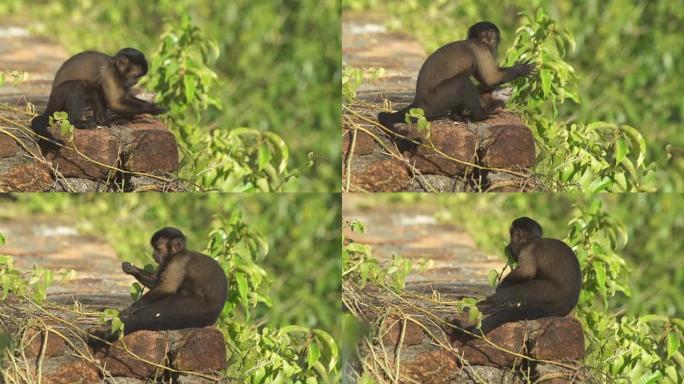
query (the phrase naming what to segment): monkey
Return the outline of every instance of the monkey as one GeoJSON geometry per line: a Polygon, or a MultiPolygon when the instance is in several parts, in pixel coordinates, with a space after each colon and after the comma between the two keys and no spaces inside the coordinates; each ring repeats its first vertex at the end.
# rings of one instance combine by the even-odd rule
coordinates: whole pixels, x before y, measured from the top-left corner
{"type": "Polygon", "coordinates": [[[485,334],[505,323],[523,320],[530,320],[552,316],[566,316],[578,303],[582,280],[578,259],[570,247],[560,240],[549,238],[543,238],[542,226],[529,217],[520,217],[513,221],[510,228],[510,241],[505,250],[517,262],[517,266],[501,280],[494,293],[479,304],[503,307],[484,319],[481,324],[481,332],[485,334]]]}
{"type": "MultiPolygon", "coordinates": [[[[178,228],[166,227],[155,232],[150,241],[153,248],[153,256],[158,265],[156,272],[149,272],[138,268],[127,262],[122,263],[123,272],[136,278],[141,284],[149,289],[141,299],[119,313],[119,317],[124,325],[124,335],[141,330],[168,330],[209,326],[216,322],[224,306],[227,296],[228,281],[225,274],[218,262],[206,255],[186,249],[186,237],[178,228]]],[[[104,339],[114,339],[119,336],[100,329],[90,330],[90,333],[104,339]]]]}
{"type": "Polygon", "coordinates": [[[79,53],[64,62],[55,75],[50,96],[45,111],[32,120],[31,127],[38,134],[54,140],[54,138],[48,130],[49,117],[56,111],[66,111],[69,117],[69,122],[77,128],[92,128],[96,125],[104,125],[107,107],[119,114],[127,116],[144,113],[159,114],[166,112],[166,108],[133,96],[132,88],[148,70],[148,63],[143,53],[133,48],[123,48],[114,57],[95,51],[87,51],[79,53]],[[92,107],[96,124],[83,120],[83,112],[87,104],[92,107]]]}
{"type": "Polygon", "coordinates": [[[406,113],[412,108],[422,108],[428,121],[449,114],[453,120],[463,120],[464,110],[469,110],[471,121],[480,121],[487,117],[480,100],[480,91],[470,79],[470,75],[475,77],[484,91],[523,76],[527,76],[535,72],[535,67],[532,61],[519,61],[512,67],[500,68],[496,62],[496,54],[500,39],[500,32],[497,26],[491,22],[480,21],[469,28],[466,40],[456,41],[443,46],[428,57],[419,71],[414,99],[411,104],[394,113],[382,112],[378,113],[378,120],[385,128],[395,131],[394,124],[404,122],[406,113]]]}

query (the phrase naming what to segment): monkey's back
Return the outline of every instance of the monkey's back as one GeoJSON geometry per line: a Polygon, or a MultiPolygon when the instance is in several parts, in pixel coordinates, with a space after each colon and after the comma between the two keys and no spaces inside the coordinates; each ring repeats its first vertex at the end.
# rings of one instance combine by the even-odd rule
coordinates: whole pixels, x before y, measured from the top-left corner
{"type": "Polygon", "coordinates": [[[577,257],[570,247],[561,240],[550,238],[540,238],[531,245],[538,256],[537,278],[554,281],[558,289],[562,294],[575,299],[575,303],[579,296],[582,282],[580,266],[577,257]]]}
{"type": "Polygon", "coordinates": [[[446,80],[461,74],[468,76],[474,74],[475,70],[475,60],[474,43],[467,40],[460,40],[444,45],[431,54],[422,65],[417,79],[415,100],[418,101],[422,100],[432,92],[437,85],[446,80]]]}
{"type": "Polygon", "coordinates": [[[206,302],[207,306],[219,312],[223,307],[227,297],[227,279],[223,270],[217,261],[206,255],[196,252],[188,252],[189,259],[186,268],[186,280],[179,289],[182,293],[183,290],[190,290],[195,294],[203,298],[206,302]]]}
{"type": "Polygon", "coordinates": [[[94,78],[99,81],[102,67],[110,65],[110,61],[111,57],[102,53],[94,51],[86,51],[74,55],[63,63],[58,70],[53,81],[52,86],[53,90],[63,83],[70,81],[78,80],[87,82],[91,86],[99,84],[90,84],[94,78]]]}

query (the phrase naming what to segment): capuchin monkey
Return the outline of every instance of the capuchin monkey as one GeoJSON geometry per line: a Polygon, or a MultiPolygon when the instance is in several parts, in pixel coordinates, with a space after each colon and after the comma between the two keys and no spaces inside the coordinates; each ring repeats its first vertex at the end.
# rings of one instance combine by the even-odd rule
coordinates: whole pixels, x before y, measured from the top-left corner
{"type": "Polygon", "coordinates": [[[91,51],[82,52],[65,61],[55,75],[49,100],[44,113],[32,119],[31,128],[37,133],[51,139],[55,139],[48,130],[50,116],[56,111],[66,111],[69,117],[69,122],[77,128],[90,128],[105,124],[106,108],[108,107],[115,112],[127,116],[144,113],[159,114],[167,111],[164,107],[135,97],[131,89],[148,70],[148,63],[143,53],[133,48],[124,48],[113,57],[99,52],[91,51]],[[95,123],[84,120],[83,113],[86,106],[92,107],[95,119],[95,123]]]}
{"type": "Polygon", "coordinates": [[[467,39],[450,43],[440,48],[427,58],[419,72],[414,99],[410,105],[394,113],[382,112],[378,114],[378,121],[388,129],[394,130],[394,124],[404,122],[406,113],[412,108],[422,108],[428,121],[448,115],[453,119],[462,120],[466,109],[470,114],[470,120],[477,121],[485,119],[486,114],[482,107],[480,99],[480,90],[469,78],[474,75],[483,91],[513,80],[519,77],[531,75],[536,69],[531,61],[520,61],[512,67],[500,68],[496,61],[496,53],[500,40],[500,32],[497,26],[490,22],[483,21],[470,26],[467,39]]]}
{"type": "Polygon", "coordinates": [[[494,294],[486,298],[481,304],[503,307],[484,319],[481,325],[481,330],[484,335],[506,322],[536,319],[551,316],[566,316],[578,303],[582,280],[579,263],[575,254],[564,242],[551,238],[542,238],[542,227],[535,221],[527,217],[522,217],[514,220],[510,228],[510,241],[505,250],[517,261],[517,267],[500,282],[494,294]]]}
{"type": "MultiPolygon", "coordinates": [[[[124,333],[128,334],[140,330],[168,330],[209,326],[216,322],[224,306],[227,296],[227,279],[223,270],[215,260],[203,254],[186,249],[186,239],[182,232],[175,228],[167,227],[159,230],[152,236],[151,243],[154,250],[153,257],[160,267],[153,273],[140,269],[127,262],[122,263],[123,272],[133,276],[143,285],[150,289],[141,299],[122,311],[119,316],[124,325],[124,333]]],[[[112,335],[102,329],[90,330],[95,335],[104,339],[114,339],[118,335],[112,335]]]]}

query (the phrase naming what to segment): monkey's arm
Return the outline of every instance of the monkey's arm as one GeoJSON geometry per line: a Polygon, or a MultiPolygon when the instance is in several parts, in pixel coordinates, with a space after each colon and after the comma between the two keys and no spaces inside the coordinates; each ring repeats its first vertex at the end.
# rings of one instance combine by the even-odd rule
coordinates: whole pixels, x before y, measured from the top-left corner
{"type": "Polygon", "coordinates": [[[521,250],[518,260],[518,266],[505,277],[497,287],[497,291],[502,288],[527,281],[531,280],[535,277],[537,270],[537,263],[532,250],[530,248],[521,250]]]}
{"type": "Polygon", "coordinates": [[[130,94],[130,91],[125,89],[118,79],[116,79],[113,74],[109,73],[103,76],[102,83],[102,89],[106,100],[112,110],[118,113],[131,115],[144,113],[157,114],[166,112],[166,108],[160,106],[137,98],[130,94]]]}
{"type": "Polygon", "coordinates": [[[486,88],[492,88],[504,83],[509,82],[518,77],[526,76],[534,72],[535,66],[529,61],[523,61],[517,62],[514,66],[501,68],[498,65],[494,56],[489,50],[476,46],[473,50],[476,60],[476,67],[475,76],[480,83],[486,88]]]}
{"type": "Polygon", "coordinates": [[[161,271],[158,278],[158,282],[156,286],[143,296],[140,302],[147,304],[157,301],[169,295],[176,294],[183,281],[185,278],[185,272],[188,260],[188,256],[180,254],[173,257],[161,271]]]}
{"type": "Polygon", "coordinates": [[[123,272],[132,276],[137,280],[144,286],[150,289],[152,289],[157,285],[158,281],[158,277],[156,273],[149,272],[142,269],[138,268],[127,262],[122,262],[122,268],[123,272]]]}

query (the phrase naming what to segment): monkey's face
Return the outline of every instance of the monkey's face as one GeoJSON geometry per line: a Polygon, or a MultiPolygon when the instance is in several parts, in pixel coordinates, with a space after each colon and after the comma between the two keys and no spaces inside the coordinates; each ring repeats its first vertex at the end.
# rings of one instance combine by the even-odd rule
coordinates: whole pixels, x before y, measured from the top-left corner
{"type": "Polygon", "coordinates": [[[156,262],[161,265],[167,258],[169,254],[169,249],[170,241],[164,238],[160,238],[155,242],[154,247],[153,256],[156,262]]]}
{"type": "Polygon", "coordinates": [[[482,32],[480,36],[481,42],[490,48],[493,53],[496,53],[500,40],[500,34],[495,30],[490,29],[482,32]]]}
{"type": "Polygon", "coordinates": [[[144,74],[142,68],[138,65],[130,64],[127,70],[123,73],[123,77],[124,83],[127,88],[130,88],[137,84],[139,80],[144,74]]]}

